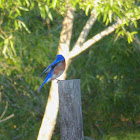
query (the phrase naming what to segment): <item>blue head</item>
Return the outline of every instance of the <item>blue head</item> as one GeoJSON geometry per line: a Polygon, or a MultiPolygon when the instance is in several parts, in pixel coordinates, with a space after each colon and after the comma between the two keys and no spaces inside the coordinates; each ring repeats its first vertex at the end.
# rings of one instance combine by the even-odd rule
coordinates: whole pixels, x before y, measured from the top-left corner
{"type": "Polygon", "coordinates": [[[56,59],[60,61],[65,60],[65,58],[61,55],[60,54],[56,56],[56,59]]]}

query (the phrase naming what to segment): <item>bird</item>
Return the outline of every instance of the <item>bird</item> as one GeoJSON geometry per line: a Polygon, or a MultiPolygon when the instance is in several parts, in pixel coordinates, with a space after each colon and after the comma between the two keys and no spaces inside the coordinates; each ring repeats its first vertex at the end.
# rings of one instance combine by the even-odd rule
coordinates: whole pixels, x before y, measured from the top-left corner
{"type": "Polygon", "coordinates": [[[47,73],[46,77],[44,81],[38,90],[39,93],[40,91],[40,90],[44,85],[44,84],[57,78],[61,75],[62,75],[65,69],[66,64],[65,63],[65,59],[63,55],[59,54],[56,56],[56,57],[55,61],[51,64],[42,72],[40,76],[41,76],[46,73],[47,73]]]}

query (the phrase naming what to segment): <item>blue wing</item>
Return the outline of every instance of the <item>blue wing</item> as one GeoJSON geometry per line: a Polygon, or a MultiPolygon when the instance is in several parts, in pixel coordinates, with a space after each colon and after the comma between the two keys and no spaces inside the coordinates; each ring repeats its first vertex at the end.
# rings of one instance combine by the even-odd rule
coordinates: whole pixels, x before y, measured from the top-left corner
{"type": "Polygon", "coordinates": [[[62,60],[57,59],[43,71],[40,76],[41,76],[45,73],[49,72],[50,68],[54,68],[59,62],[64,61],[62,60]]]}
{"type": "Polygon", "coordinates": [[[49,72],[46,78],[40,87],[38,91],[39,93],[40,91],[40,90],[44,85],[46,82],[50,81],[53,73],[54,68],[52,68],[49,72]]]}

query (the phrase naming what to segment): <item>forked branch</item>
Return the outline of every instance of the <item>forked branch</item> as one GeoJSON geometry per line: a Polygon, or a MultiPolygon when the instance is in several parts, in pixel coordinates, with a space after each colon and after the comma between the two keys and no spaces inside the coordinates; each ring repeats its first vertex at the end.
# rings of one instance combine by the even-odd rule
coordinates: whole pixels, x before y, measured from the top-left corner
{"type": "Polygon", "coordinates": [[[108,35],[114,31],[121,25],[126,23],[126,21],[124,18],[123,20],[119,20],[115,23],[99,33],[91,38],[91,39],[88,40],[80,46],[79,45],[75,46],[74,47],[70,52],[69,55],[69,59],[71,59],[78,55],[87,49],[100,40],[104,37],[108,35]]]}

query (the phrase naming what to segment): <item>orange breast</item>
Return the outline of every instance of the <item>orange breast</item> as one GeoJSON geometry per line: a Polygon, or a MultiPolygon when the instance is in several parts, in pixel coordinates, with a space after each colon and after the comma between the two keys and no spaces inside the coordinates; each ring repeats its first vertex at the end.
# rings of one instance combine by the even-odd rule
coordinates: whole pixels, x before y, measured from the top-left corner
{"type": "Polygon", "coordinates": [[[65,69],[65,59],[62,63],[58,64],[54,70],[54,74],[58,75],[64,71],[65,69]]]}

